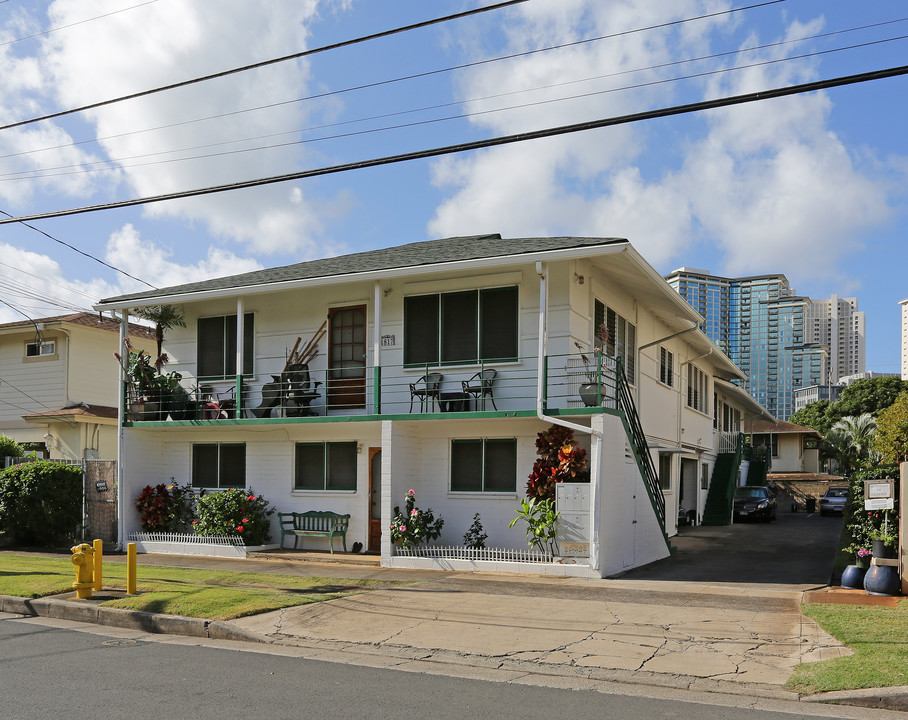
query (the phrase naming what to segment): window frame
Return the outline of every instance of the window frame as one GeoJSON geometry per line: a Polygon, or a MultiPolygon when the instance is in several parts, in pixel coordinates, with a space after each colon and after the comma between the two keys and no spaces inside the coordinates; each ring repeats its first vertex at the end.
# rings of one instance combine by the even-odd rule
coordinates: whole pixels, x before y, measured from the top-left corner
{"type": "Polygon", "coordinates": [[[603,349],[607,356],[620,358],[626,379],[630,385],[636,385],[636,324],[628,320],[601,300],[596,299],[594,303],[594,322],[598,328],[599,324],[604,323],[608,332],[608,340],[603,349]]]}
{"type": "Polygon", "coordinates": [[[658,455],[658,464],[657,471],[660,487],[663,492],[672,492],[672,467],[673,463],[672,458],[672,453],[666,453],[660,452],[658,455]]]}
{"type": "Polygon", "coordinates": [[[709,386],[708,375],[701,369],[693,363],[688,363],[686,404],[688,408],[704,414],[708,414],[708,400],[709,386]]]}
{"type": "Polygon", "coordinates": [[[520,295],[518,285],[499,286],[409,295],[404,297],[404,368],[467,365],[497,362],[515,362],[519,360],[520,318],[520,295]],[[503,311],[497,311],[505,300],[508,304],[506,317],[503,311]],[[508,347],[500,348],[503,336],[508,347]],[[464,315],[472,315],[472,321],[464,319],[464,315]],[[509,296],[502,300],[505,293],[509,296]]]}
{"type": "MultiPolygon", "coordinates": [[[[202,442],[200,443],[192,443],[190,455],[190,486],[194,489],[218,490],[235,489],[244,489],[246,485],[246,443],[218,442],[202,442]],[[203,449],[209,449],[214,448],[216,452],[214,472],[216,484],[200,484],[197,474],[202,459],[196,454],[203,449]],[[225,481],[224,475],[236,471],[240,466],[242,470],[242,483],[234,484],[225,481]],[[236,457],[230,458],[224,458],[228,450],[242,448],[242,463],[238,465],[236,457]]],[[[207,462],[211,462],[210,457],[207,462]]]]}
{"type": "MultiPolygon", "coordinates": [[[[196,372],[199,380],[214,380],[235,378],[237,374],[236,361],[236,333],[237,315],[233,314],[207,316],[197,318],[196,327],[196,372]],[[210,324],[212,320],[221,322],[221,336],[218,342],[220,346],[220,373],[207,372],[213,368],[207,366],[214,362],[203,356],[203,349],[210,340],[203,341],[203,324],[210,324]]],[[[247,311],[244,315],[244,347],[242,376],[247,377],[254,377],[255,337],[255,313],[247,311]]],[[[206,329],[205,333],[212,332],[206,329]]]]}
{"type": "Polygon", "coordinates": [[[499,495],[514,495],[517,491],[517,475],[518,451],[516,438],[505,438],[491,437],[489,438],[452,438],[449,444],[449,479],[448,484],[449,492],[460,496],[468,494],[499,495]],[[477,463],[480,474],[478,486],[464,487],[455,487],[455,465],[457,461],[456,455],[458,447],[465,448],[476,445],[480,447],[480,455],[477,463]],[[488,448],[490,444],[503,447],[507,444],[510,456],[507,461],[513,462],[513,468],[509,467],[508,471],[513,473],[513,486],[503,487],[490,487],[487,477],[495,468],[490,467],[488,448]]]}
{"type": "Polygon", "coordinates": [[[672,388],[674,387],[674,353],[664,346],[660,346],[660,370],[659,379],[662,384],[672,388]]]}
{"type": "Polygon", "coordinates": [[[359,444],[355,441],[314,441],[312,442],[298,442],[294,443],[293,470],[293,483],[292,492],[334,492],[355,493],[358,489],[359,461],[358,462],[359,444]],[[321,486],[306,486],[301,484],[300,471],[301,471],[300,452],[303,448],[321,448],[321,486]],[[348,462],[352,459],[352,478],[348,478],[345,485],[332,484],[331,472],[332,458],[331,460],[332,450],[350,450],[351,458],[345,458],[348,462]]]}
{"type": "Polygon", "coordinates": [[[24,356],[26,360],[37,360],[43,358],[55,357],[57,353],[56,340],[46,340],[41,342],[38,354],[29,354],[29,348],[38,348],[38,342],[25,342],[25,354],[24,356]],[[52,349],[48,352],[45,352],[45,348],[49,347],[52,349]]]}

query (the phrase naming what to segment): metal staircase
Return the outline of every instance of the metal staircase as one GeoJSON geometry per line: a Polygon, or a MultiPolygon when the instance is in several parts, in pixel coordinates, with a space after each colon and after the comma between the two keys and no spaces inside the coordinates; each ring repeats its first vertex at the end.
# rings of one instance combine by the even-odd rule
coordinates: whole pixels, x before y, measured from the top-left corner
{"type": "Polygon", "coordinates": [[[729,525],[731,521],[734,495],[738,473],[742,458],[744,442],[743,434],[738,434],[733,452],[720,453],[714,466],[703,514],[702,524],[716,526],[729,525]]]}

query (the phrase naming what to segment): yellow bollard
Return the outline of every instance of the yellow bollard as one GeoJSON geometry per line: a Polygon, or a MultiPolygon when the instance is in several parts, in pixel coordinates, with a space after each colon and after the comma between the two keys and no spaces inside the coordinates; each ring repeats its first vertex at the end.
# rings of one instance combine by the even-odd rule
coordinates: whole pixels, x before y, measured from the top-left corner
{"type": "Polygon", "coordinates": [[[93,557],[94,552],[92,546],[85,543],[70,548],[73,555],[71,560],[75,567],[76,580],[71,586],[76,589],[77,597],[83,599],[92,598],[92,590],[94,583],[92,579],[93,567],[93,557]]]}
{"type": "Polygon", "coordinates": [[[127,594],[134,596],[137,592],[136,543],[127,543],[127,594]]]}
{"type": "Polygon", "coordinates": [[[103,588],[102,573],[103,551],[103,543],[101,539],[96,539],[93,541],[94,561],[94,591],[100,592],[103,588]]]}

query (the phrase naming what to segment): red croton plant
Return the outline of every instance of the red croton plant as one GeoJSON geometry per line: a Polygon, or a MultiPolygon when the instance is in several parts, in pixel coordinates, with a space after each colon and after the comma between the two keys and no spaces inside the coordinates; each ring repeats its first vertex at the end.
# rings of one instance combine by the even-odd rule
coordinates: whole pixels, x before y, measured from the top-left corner
{"type": "Polygon", "coordinates": [[[556,484],[560,482],[589,482],[589,471],[587,465],[587,452],[579,447],[571,429],[553,425],[547,430],[537,434],[536,445],[538,458],[535,462],[527,484],[527,496],[543,500],[554,500],[556,484]]]}

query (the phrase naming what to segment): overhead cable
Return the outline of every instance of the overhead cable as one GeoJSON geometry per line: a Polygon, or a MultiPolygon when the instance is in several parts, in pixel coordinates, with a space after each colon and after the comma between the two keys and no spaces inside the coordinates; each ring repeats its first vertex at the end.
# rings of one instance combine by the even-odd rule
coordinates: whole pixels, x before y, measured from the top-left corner
{"type": "Polygon", "coordinates": [[[109,210],[250,188],[296,180],[447,155],[614,126],[743,104],[906,75],[908,71],[908,64],[884,69],[761,91],[589,121],[429,149],[256,179],[76,208],[38,213],[0,220],[0,225],[109,210]]]}

